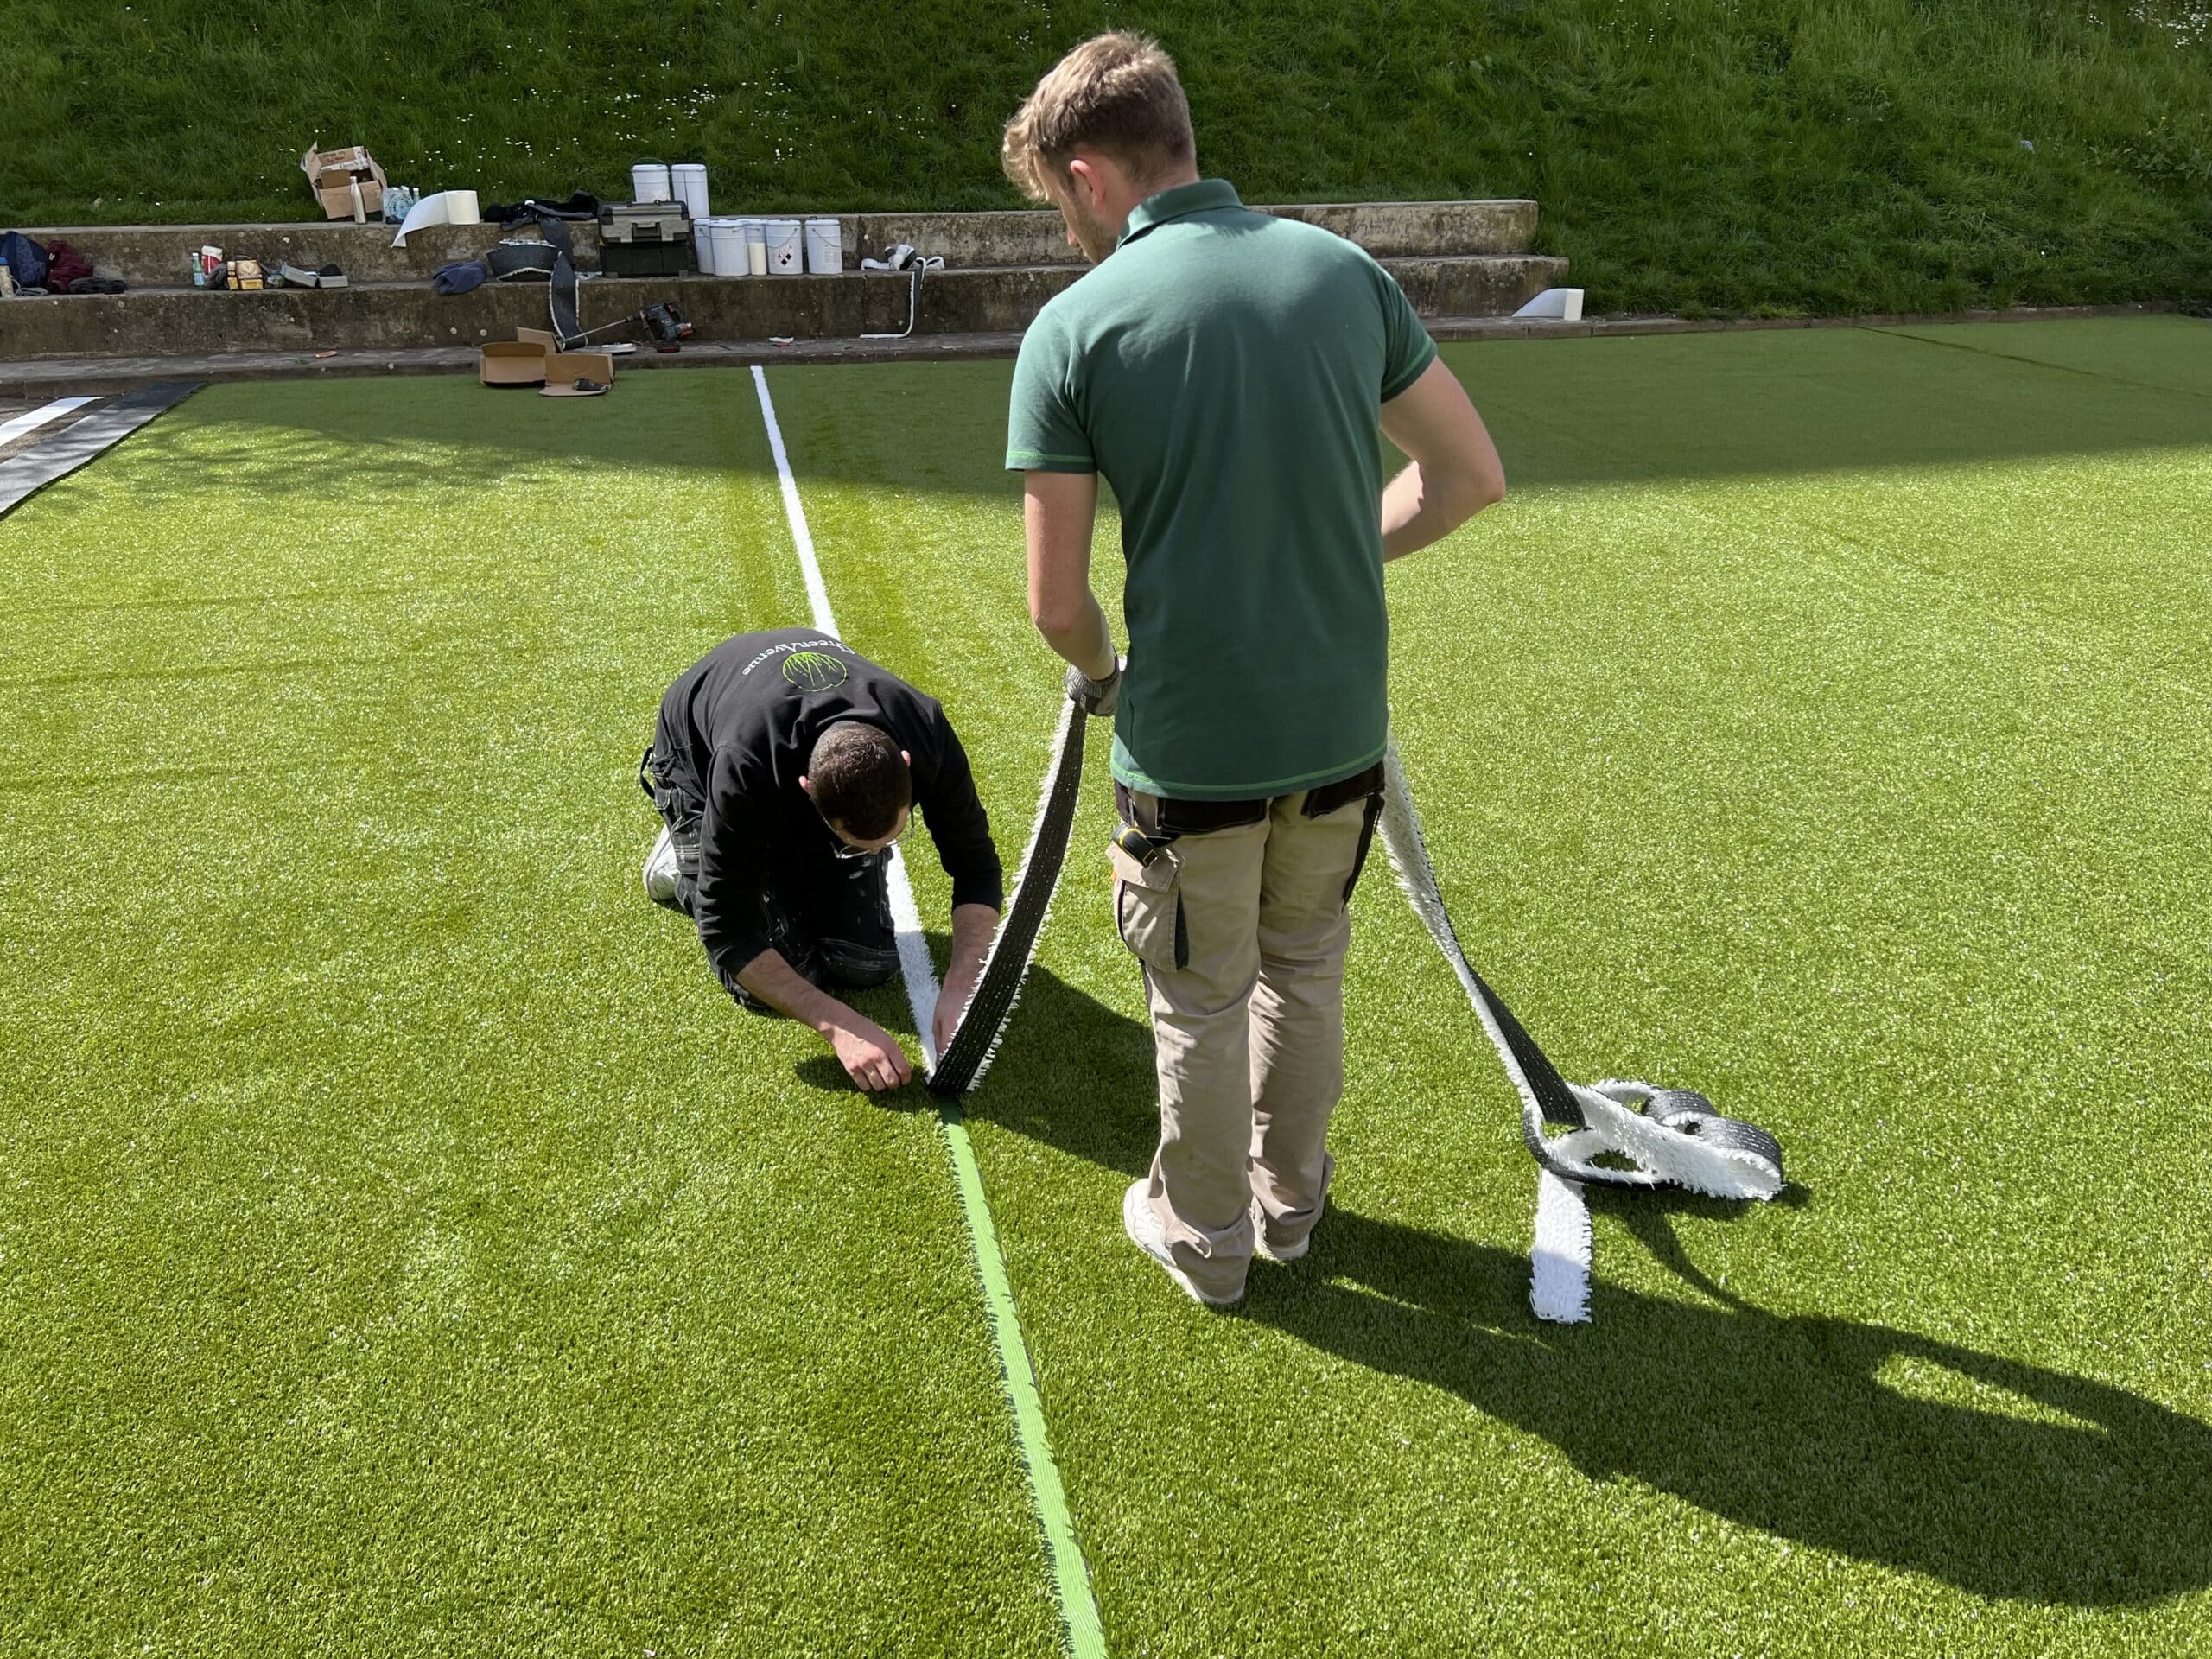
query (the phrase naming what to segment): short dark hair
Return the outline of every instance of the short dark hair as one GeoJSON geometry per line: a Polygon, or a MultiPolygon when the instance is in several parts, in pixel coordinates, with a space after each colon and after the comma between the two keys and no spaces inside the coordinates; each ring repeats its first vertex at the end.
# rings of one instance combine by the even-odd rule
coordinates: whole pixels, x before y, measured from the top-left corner
{"type": "Polygon", "coordinates": [[[855,721],[831,726],[815,742],[807,766],[810,798],[821,815],[858,841],[872,840],[891,833],[911,798],[909,768],[897,743],[882,729],[855,721]]]}
{"type": "Polygon", "coordinates": [[[1033,200],[1047,200],[1042,169],[1064,176],[1074,150],[1086,146],[1103,152],[1120,162],[1139,186],[1155,182],[1195,163],[1195,142],[1187,102],[1173,60],[1153,37],[1119,30],[1095,37],[1076,47],[1042,78],[1004,130],[1001,159],[1007,177],[1033,200]]]}

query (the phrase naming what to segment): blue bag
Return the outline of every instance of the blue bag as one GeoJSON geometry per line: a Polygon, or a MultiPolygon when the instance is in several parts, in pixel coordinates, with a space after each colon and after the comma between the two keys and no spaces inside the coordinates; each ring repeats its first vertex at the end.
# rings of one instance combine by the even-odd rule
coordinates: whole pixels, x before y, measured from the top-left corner
{"type": "Polygon", "coordinates": [[[10,232],[0,235],[0,263],[9,265],[18,287],[43,287],[48,269],[48,255],[39,244],[20,232],[10,232]]]}
{"type": "Polygon", "coordinates": [[[438,267],[433,276],[434,290],[442,295],[454,295],[470,291],[488,279],[491,273],[484,261],[475,260],[452,263],[438,267]]]}

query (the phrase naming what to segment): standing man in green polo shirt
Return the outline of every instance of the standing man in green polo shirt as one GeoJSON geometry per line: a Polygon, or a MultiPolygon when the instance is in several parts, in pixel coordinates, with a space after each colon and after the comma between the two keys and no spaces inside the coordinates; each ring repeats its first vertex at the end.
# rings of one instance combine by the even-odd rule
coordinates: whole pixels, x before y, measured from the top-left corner
{"type": "Polygon", "coordinates": [[[1042,79],[1006,130],[1003,161],[1015,183],[1061,210],[1070,237],[1097,267],[1046,306],[1025,337],[1014,377],[1007,467],[1024,473],[1030,614],[1046,640],[1070,664],[1069,695],[1116,723],[1111,763],[1124,830],[1114,849],[1117,927],[1143,969],[1155,1039],[1161,1138],[1150,1173],[1124,1195],[1125,1230],[1189,1295],[1212,1306],[1238,1300],[1254,1250],[1286,1262],[1305,1254],[1332,1177],[1326,1127],[1343,1086],[1343,980],[1351,897],[1378,812],[1388,725],[1384,562],[1431,543],[1504,494],[1501,467],[1484,426],[1395,281],[1362,249],[1323,230],[1247,210],[1228,182],[1199,178],[1188,107],[1172,60],[1148,38],[1117,32],[1078,46],[1042,79]],[[1110,482],[1122,514],[1126,667],[1088,584],[1098,475],[1110,482]],[[1385,486],[1377,423],[1411,462],[1385,486]]]}

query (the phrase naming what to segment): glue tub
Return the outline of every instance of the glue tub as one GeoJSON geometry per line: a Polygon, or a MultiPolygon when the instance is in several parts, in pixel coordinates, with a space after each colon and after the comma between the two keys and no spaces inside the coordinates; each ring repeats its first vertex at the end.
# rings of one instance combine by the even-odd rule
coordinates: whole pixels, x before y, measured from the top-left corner
{"type": "Polygon", "coordinates": [[[640,203],[672,200],[673,197],[670,168],[664,162],[642,162],[632,166],[632,201],[640,203]]]}
{"type": "Polygon", "coordinates": [[[709,217],[707,168],[703,163],[677,163],[670,168],[673,199],[681,201],[694,221],[709,217]]]}
{"type": "Polygon", "coordinates": [[[733,217],[715,217],[696,221],[702,245],[702,270],[709,274],[726,276],[740,276],[750,274],[746,249],[747,221],[733,217]]]}
{"type": "Polygon", "coordinates": [[[807,219],[804,223],[805,244],[805,268],[810,274],[834,274],[842,270],[842,243],[840,222],[833,218],[807,219]]]}
{"type": "Polygon", "coordinates": [[[769,270],[765,232],[765,221],[757,218],[746,218],[741,219],[747,261],[747,273],[756,276],[767,275],[769,270]]]}
{"type": "Polygon", "coordinates": [[[802,221],[795,219],[767,219],[762,221],[768,275],[779,276],[804,274],[804,257],[802,221]]]}

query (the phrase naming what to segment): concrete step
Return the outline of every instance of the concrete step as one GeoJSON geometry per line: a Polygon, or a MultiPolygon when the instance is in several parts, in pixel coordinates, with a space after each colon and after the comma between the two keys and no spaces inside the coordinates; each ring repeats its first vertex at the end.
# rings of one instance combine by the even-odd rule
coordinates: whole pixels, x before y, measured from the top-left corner
{"type": "MultiPolygon", "coordinates": [[[[421,280],[357,284],[340,290],[275,289],[256,294],[153,286],[116,296],[20,297],[0,303],[0,362],[75,357],[157,357],[242,351],[404,350],[443,346],[472,347],[486,340],[512,338],[518,327],[548,327],[548,295],[543,283],[488,283],[466,295],[444,296],[421,280]]],[[[595,278],[580,284],[578,314],[586,328],[616,322],[654,301],[675,300],[704,340],[833,340],[901,331],[907,321],[910,283],[905,274],[852,273],[777,278],[595,278]]],[[[917,334],[984,334],[1020,331],[1050,297],[1079,278],[1083,267],[1060,265],[950,270],[925,277],[917,334]]],[[[1505,315],[1564,276],[1565,260],[1525,254],[1384,259],[1424,315],[1505,315]]]]}
{"type": "MultiPolygon", "coordinates": [[[[42,243],[67,239],[93,263],[99,273],[139,286],[168,287],[189,281],[189,260],[203,245],[217,245],[230,256],[314,266],[334,263],[358,282],[425,278],[442,264],[479,257],[504,234],[495,226],[435,226],[415,232],[404,248],[392,246],[395,226],[339,221],[190,226],[57,227],[26,232],[42,243]]],[[[1524,253],[1532,246],[1539,214],[1535,201],[1507,200],[1287,205],[1265,210],[1323,226],[1358,243],[1379,257],[1524,253]]],[[[886,213],[839,216],[847,267],[900,242],[945,257],[953,267],[1080,266],[1083,256],[1067,244],[1060,217],[1052,212],[886,213]]],[[[575,258],[580,270],[599,268],[598,243],[594,226],[574,226],[575,258]]]]}

